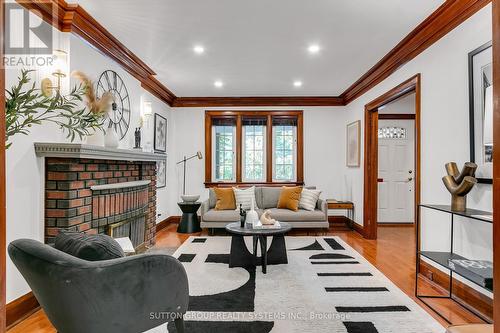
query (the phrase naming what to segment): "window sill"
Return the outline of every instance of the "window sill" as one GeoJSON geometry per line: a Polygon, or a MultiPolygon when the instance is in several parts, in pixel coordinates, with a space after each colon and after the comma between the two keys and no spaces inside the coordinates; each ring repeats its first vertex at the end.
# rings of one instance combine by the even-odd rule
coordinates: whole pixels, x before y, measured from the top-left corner
{"type": "Polygon", "coordinates": [[[255,183],[249,182],[206,182],[204,183],[206,188],[221,187],[243,187],[258,186],[256,187],[263,186],[275,187],[288,186],[303,186],[305,182],[253,182],[255,183]]]}

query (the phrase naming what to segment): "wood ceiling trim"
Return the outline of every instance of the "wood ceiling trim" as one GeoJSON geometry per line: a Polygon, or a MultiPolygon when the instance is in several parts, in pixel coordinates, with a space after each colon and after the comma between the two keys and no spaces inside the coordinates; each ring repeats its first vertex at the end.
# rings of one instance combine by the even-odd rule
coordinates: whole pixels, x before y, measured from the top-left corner
{"type": "Polygon", "coordinates": [[[250,106],[254,107],[259,106],[323,106],[343,106],[344,104],[342,98],[338,97],[322,96],[316,97],[302,97],[298,96],[282,97],[269,97],[260,96],[258,97],[180,97],[175,100],[173,106],[176,107],[227,107],[250,106]]]}
{"type": "Polygon", "coordinates": [[[448,0],[411,32],[374,66],[344,92],[341,96],[347,105],[389,76],[402,66],[413,59],[429,47],[492,1],[490,0],[448,0]]]}
{"type": "Polygon", "coordinates": [[[141,82],[142,87],[161,100],[170,105],[172,105],[176,96],[166,87],[155,78],[156,73],[144,62],[123,44],[98,22],[84,9],[80,6],[76,4],[69,4],[62,0],[16,0],[20,5],[38,15],[45,21],[61,31],[66,32],[70,32],[82,38],[103,54],[116,62],[125,70],[141,82]]]}

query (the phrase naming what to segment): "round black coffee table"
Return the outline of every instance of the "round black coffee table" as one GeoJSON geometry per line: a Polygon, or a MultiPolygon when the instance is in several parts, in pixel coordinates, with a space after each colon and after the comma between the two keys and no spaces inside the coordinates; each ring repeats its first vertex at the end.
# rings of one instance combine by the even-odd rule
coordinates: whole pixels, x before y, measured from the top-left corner
{"type": "Polygon", "coordinates": [[[179,202],[178,205],[183,213],[179,224],[177,230],[178,233],[195,233],[201,231],[200,224],[198,217],[197,212],[201,205],[201,202],[179,202]]]}
{"type": "Polygon", "coordinates": [[[225,230],[232,235],[229,263],[229,267],[254,267],[258,265],[259,261],[257,257],[257,247],[259,242],[262,254],[260,262],[262,266],[262,271],[265,275],[267,270],[267,265],[284,264],[288,264],[284,234],[291,230],[291,225],[285,222],[280,222],[280,228],[242,228],[239,222],[226,225],[225,230]],[[244,241],[244,236],[253,236],[253,254],[248,251],[244,241]],[[268,235],[274,237],[268,251],[267,249],[267,239],[268,235]]]}

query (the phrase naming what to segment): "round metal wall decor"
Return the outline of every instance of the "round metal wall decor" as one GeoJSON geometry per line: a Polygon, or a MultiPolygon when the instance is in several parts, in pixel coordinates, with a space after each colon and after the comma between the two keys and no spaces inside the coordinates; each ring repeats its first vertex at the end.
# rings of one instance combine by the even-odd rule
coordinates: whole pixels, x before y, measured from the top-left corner
{"type": "Polygon", "coordinates": [[[113,95],[113,100],[112,107],[107,117],[107,123],[106,128],[113,128],[120,140],[125,136],[129,128],[130,122],[130,115],[131,111],[129,94],[124,82],[120,76],[115,71],[107,70],[101,74],[97,83],[97,97],[100,98],[104,93],[109,92],[113,95]]]}

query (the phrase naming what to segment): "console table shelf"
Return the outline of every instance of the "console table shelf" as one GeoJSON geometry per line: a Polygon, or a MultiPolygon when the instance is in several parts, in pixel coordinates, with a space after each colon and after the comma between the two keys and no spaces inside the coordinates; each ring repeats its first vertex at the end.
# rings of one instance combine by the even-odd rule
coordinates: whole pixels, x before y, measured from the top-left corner
{"type": "Polygon", "coordinates": [[[441,299],[446,298],[452,300],[471,312],[484,321],[492,324],[492,320],[469,305],[464,303],[453,294],[453,279],[454,274],[460,276],[483,289],[492,293],[492,287],[479,283],[473,279],[473,274],[462,271],[457,271],[454,267],[450,267],[449,259],[465,260],[469,259],[454,253],[454,228],[456,216],[466,218],[472,223],[476,222],[493,224],[491,212],[474,209],[468,209],[464,212],[453,211],[449,205],[432,205],[426,204],[424,205],[419,205],[417,211],[417,224],[416,255],[415,296],[428,306],[432,310],[445,320],[451,324],[450,320],[427,302],[426,299],[441,299]],[[450,246],[449,251],[421,251],[420,247],[421,243],[421,209],[427,209],[442,212],[450,215],[450,246]],[[429,295],[420,295],[418,291],[420,266],[421,259],[422,257],[446,269],[449,273],[449,286],[448,295],[441,295],[437,296],[429,295]]]}
{"type": "Polygon", "coordinates": [[[469,281],[491,292],[493,291],[493,289],[476,282],[471,276],[465,273],[459,272],[454,269],[450,267],[448,263],[450,259],[463,260],[467,260],[469,259],[451,252],[422,251],[421,250],[420,255],[438,264],[448,270],[452,271],[454,273],[463,277],[469,281]]]}

